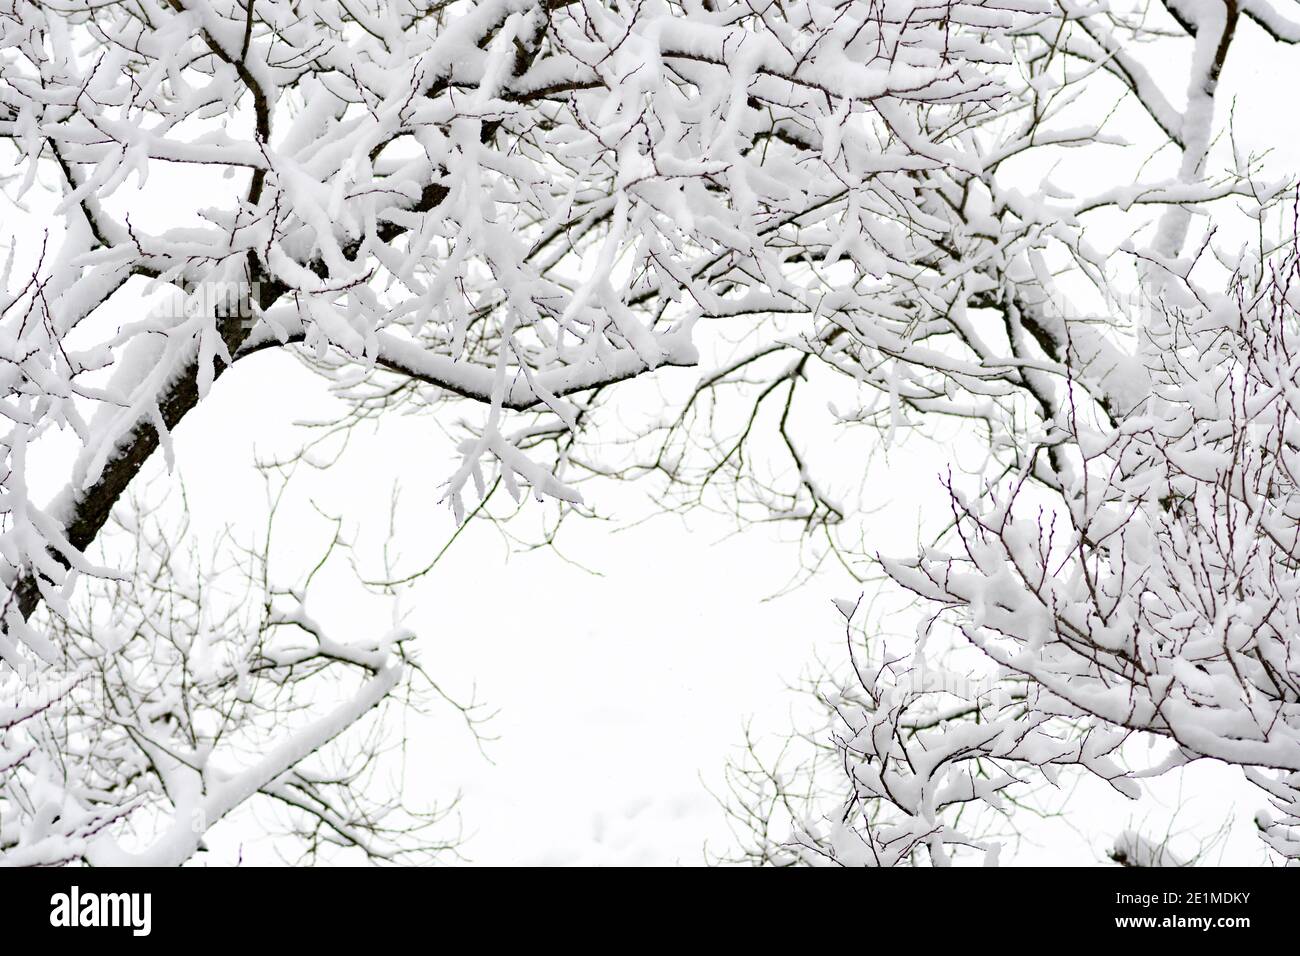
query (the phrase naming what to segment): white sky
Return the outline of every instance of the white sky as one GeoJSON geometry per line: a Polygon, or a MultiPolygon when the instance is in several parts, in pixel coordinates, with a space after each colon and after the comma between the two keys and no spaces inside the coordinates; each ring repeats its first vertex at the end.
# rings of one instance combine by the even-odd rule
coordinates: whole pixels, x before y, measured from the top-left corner
{"type": "MultiPolygon", "coordinates": [[[[510,555],[491,525],[473,525],[444,560],[405,600],[423,664],[452,694],[467,698],[475,684],[479,698],[499,713],[484,730],[498,739],[479,752],[462,726],[446,715],[411,727],[412,790],[442,799],[460,788],[467,857],[476,862],[701,863],[706,842],[730,839],[719,806],[705,787],[719,784],[723,764],[742,742],[742,723],[752,714],[772,732],[788,727],[787,711],[803,699],[784,690],[812,660],[814,650],[839,641],[840,619],[824,590],[812,586],[765,604],[795,570],[794,551],[761,532],[727,537],[724,522],[699,513],[686,522],[667,516],[622,531],[600,522],[573,522],[560,540],[566,555],[599,573],[590,573],[548,551],[510,555]]],[[[323,384],[289,359],[268,354],[242,363],[218,382],[210,399],[177,433],[177,457],[200,535],[233,521],[250,531],[262,522],[261,485],[250,464],[256,456],[291,450],[298,438],[289,421],[323,414],[323,384]]],[[[395,421],[375,440],[358,439],[342,460],[323,473],[299,472],[295,497],[310,498],[326,513],[343,513],[372,574],[388,527],[389,492],[396,480],[403,486],[401,536],[408,544],[401,570],[424,565],[455,527],[447,508],[437,503],[437,486],[456,465],[445,442],[427,418],[395,421]]],[[[388,619],[369,617],[344,572],[333,604],[311,611],[345,637],[349,626],[387,628],[388,619]]],[[[286,524],[308,567],[330,534],[328,524],[300,508],[286,524]]],[[[649,509],[640,492],[607,487],[595,503],[604,511],[643,514],[649,509]]],[[[213,857],[257,859],[260,850],[236,837],[212,839],[213,857]]]]}

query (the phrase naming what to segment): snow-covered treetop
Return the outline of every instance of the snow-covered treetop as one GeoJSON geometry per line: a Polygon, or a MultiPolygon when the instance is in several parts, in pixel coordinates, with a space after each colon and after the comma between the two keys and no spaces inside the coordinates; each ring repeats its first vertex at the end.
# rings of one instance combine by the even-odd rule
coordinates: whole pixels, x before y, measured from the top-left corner
{"type": "Polygon", "coordinates": [[[665,365],[693,363],[692,325],[702,318],[810,308],[810,290],[787,267],[813,238],[838,233],[861,254],[900,266],[909,228],[943,229],[913,195],[917,171],[965,164],[952,131],[1001,92],[992,69],[1010,59],[1006,30],[1039,6],[1036,0],[978,0],[956,3],[612,3],[500,0],[438,4],[291,0],[134,2],[107,6],[5,0],[0,11],[0,133],[18,163],[5,188],[15,201],[52,189],[66,225],[39,253],[24,255],[6,277],[0,343],[7,433],[2,577],[15,594],[0,654],[13,658],[15,634],[47,654],[51,650],[22,623],[41,598],[57,603],[69,569],[94,574],[82,555],[134,474],[231,361],[265,348],[299,343],[350,381],[378,367],[487,406],[447,491],[455,507],[486,457],[511,483],[574,501],[576,492],[520,451],[506,424],[511,410],[538,408],[569,428],[580,411],[570,396],[665,365]],[[51,428],[75,430],[82,448],[65,488],[48,504],[25,484],[25,450],[51,428]],[[192,193],[167,186],[178,226],[150,231],[131,216],[151,176],[195,175],[192,193]],[[114,316],[110,332],[87,332],[132,279],[177,290],[151,313],[114,316]]]}

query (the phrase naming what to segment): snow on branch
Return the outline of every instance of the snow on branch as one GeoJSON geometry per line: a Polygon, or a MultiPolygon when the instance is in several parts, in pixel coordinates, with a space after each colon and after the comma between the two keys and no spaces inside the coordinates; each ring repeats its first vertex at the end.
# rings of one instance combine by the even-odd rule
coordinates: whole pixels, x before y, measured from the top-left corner
{"type": "MultiPolygon", "coordinates": [[[[382,370],[484,406],[465,454],[484,457],[542,493],[576,500],[576,491],[547,464],[526,465],[505,421],[520,408],[553,415],[568,429],[577,421],[569,396],[696,358],[691,332],[701,318],[746,309],[823,308],[786,270],[803,231],[837,229],[842,210],[916,205],[907,177],[919,169],[971,166],[959,147],[916,124],[916,110],[959,117],[1003,94],[996,71],[1010,59],[1003,35],[1047,6],[1034,0],[968,0],[936,7],[903,0],[847,7],[819,0],[780,5],[466,0],[429,9],[406,0],[378,5],[330,0],[169,0],[168,4],[92,6],[2,0],[0,13],[0,142],[16,162],[10,197],[19,202],[55,185],[61,228],[46,256],[19,263],[0,303],[7,419],[3,565],[10,636],[49,651],[22,621],[91,569],[80,558],[143,467],[234,361],[270,347],[292,347],[341,381],[382,370]],[[66,485],[48,507],[25,486],[24,447],[54,428],[71,428],[83,446],[66,485]],[[147,315],[122,315],[119,292],[132,280],[170,291],[147,315]],[[176,225],[131,213],[162,176],[176,225]],[[107,313],[116,334],[89,334],[107,313]]],[[[457,509],[478,461],[465,461],[443,491],[457,509]]]]}

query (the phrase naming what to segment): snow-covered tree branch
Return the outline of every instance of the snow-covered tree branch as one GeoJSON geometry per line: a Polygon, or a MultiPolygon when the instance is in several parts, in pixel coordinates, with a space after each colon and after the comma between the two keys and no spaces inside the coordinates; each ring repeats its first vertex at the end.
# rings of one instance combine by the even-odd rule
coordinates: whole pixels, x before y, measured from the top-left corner
{"type": "Polygon", "coordinates": [[[438,698],[459,710],[473,732],[483,716],[478,705],[448,699],[415,659],[416,635],[398,621],[375,621],[373,634],[337,636],[307,611],[312,578],[347,547],[335,536],[309,572],[291,588],[275,586],[271,564],[274,505],[266,536],[252,552],[224,540],[209,556],[196,552],[185,513],[152,504],[120,505],[111,537],[128,573],[122,580],[96,581],[67,618],[41,612],[59,656],[35,684],[11,670],[5,676],[4,734],[0,741],[0,854],[7,865],[180,865],[205,849],[204,834],[232,813],[280,808],[275,833],[291,858],[316,859],[324,850],[354,849],[379,862],[421,862],[455,847],[455,833],[442,824],[448,810],[393,790],[388,771],[401,750],[392,715],[403,710],[425,711],[438,698]]]}

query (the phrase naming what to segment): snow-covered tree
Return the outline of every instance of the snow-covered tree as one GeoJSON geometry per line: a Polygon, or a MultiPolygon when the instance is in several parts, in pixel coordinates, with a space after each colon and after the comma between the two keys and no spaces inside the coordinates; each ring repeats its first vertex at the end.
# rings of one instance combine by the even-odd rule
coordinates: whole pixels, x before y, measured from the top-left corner
{"type": "MultiPolygon", "coordinates": [[[[1300,860],[1300,632],[1296,596],[1295,402],[1298,284],[1291,170],[1269,183],[1216,93],[1244,42],[1300,41],[1300,25],[1267,3],[1171,0],[1159,5],[1061,5],[1017,41],[1018,104],[970,135],[975,169],[951,165],[930,174],[930,211],[947,225],[918,255],[893,317],[863,310],[830,321],[815,339],[786,343],[780,377],[767,377],[785,404],[780,426],[797,464],[769,505],[807,520],[839,522],[847,511],[827,494],[835,472],[786,434],[790,400],[815,370],[829,368],[861,385],[865,401],[842,420],[877,424],[887,437],[947,414],[981,427],[989,457],[978,473],[945,475],[940,537],[911,558],[873,541],[887,578],[918,596],[921,622],[910,647],[872,640],[881,623],[845,604],[866,635],[852,640],[849,676],[818,690],[828,720],[810,767],[788,778],[757,762],[736,768],[734,809],[752,834],[752,855],[765,861],[853,864],[947,863],[964,850],[999,857],[989,820],[1014,811],[1014,798],[1076,766],[1136,799],[1142,781],[1201,759],[1237,766],[1274,807],[1255,818],[1266,846],[1282,860],[1300,860]],[[1092,159],[1072,165],[1059,149],[1068,143],[1092,159]],[[1128,746],[1135,737],[1159,744],[1145,751],[1128,746]],[[1175,65],[1182,90],[1166,88],[1175,65]]],[[[1162,859],[1140,835],[1124,834],[1115,851],[1126,859],[1162,859]]],[[[709,380],[692,402],[708,402],[724,376],[709,380]]],[[[740,468],[741,460],[714,458],[706,469],[740,468]]],[[[751,367],[775,354],[771,349],[742,358],[751,367]]]]}
{"type": "Polygon", "coordinates": [[[271,532],[250,552],[227,539],[204,555],[189,533],[187,513],[128,501],[115,510],[109,530],[123,579],[94,579],[69,616],[41,615],[59,657],[43,666],[35,683],[9,668],[3,675],[4,703],[0,715],[0,858],[8,865],[179,865],[205,849],[205,833],[235,810],[251,813],[291,860],[335,859],[338,847],[359,851],[375,861],[419,863],[452,848],[443,808],[414,809],[420,798],[399,788],[402,712],[422,712],[438,698],[459,708],[473,730],[480,708],[451,701],[417,662],[416,637],[398,618],[354,639],[341,640],[307,611],[312,578],[347,549],[336,534],[292,588],[273,585],[271,532]]]}
{"type": "MultiPolygon", "coordinates": [[[[1294,249],[1262,275],[1257,262],[1224,294],[1167,315],[1160,332],[1168,335],[1149,398],[1114,427],[1098,416],[1085,425],[1077,406],[1051,439],[1073,459],[1073,479],[1058,502],[1033,494],[1029,469],[966,494],[950,479],[951,536],[913,559],[882,559],[890,578],[918,595],[929,610],[912,648],[850,641],[851,679],[820,691],[832,727],[815,768],[835,781],[799,800],[796,835],[770,834],[755,851],[772,859],[891,865],[903,862],[948,862],[954,848],[982,850],[996,861],[999,844],[980,835],[995,814],[1013,815],[1004,798],[1057,782],[1063,767],[1082,767],[1133,799],[1142,796],[1141,781],[1206,758],[1236,766],[1274,805],[1255,820],[1266,846],[1287,861],[1300,858],[1300,614],[1297,552],[1300,536],[1296,451],[1297,337],[1300,333],[1300,255],[1294,249]],[[993,668],[982,677],[969,659],[933,653],[947,623],[993,668]],[[1142,736],[1166,742],[1159,748],[1125,747],[1142,736]]],[[[735,775],[737,807],[751,825],[768,822],[777,779],[748,766],[735,775]]],[[[1153,858],[1144,836],[1125,832],[1114,851],[1127,860],[1153,858]]],[[[850,621],[859,610],[848,604],[841,610],[850,621]]]]}
{"type": "MultiPolygon", "coordinates": [[[[139,539],[147,559],[130,568],[86,557],[148,459],[172,453],[170,438],[230,365],[266,349],[292,349],[361,409],[388,408],[410,396],[436,411],[454,400],[467,421],[462,463],[441,489],[459,517],[468,489],[499,479],[507,489],[576,502],[565,445],[602,387],[663,367],[697,362],[694,333],[703,321],[743,325],[771,315],[818,322],[897,297],[890,283],[929,270],[917,249],[942,242],[949,224],[929,183],[946,168],[977,175],[966,141],[999,108],[1016,39],[1049,9],[1038,0],[787,2],[531,0],[132,0],[113,4],[0,0],[0,148],[6,152],[5,202],[26,205],[46,234],[12,237],[0,307],[0,387],[3,391],[0,668],[6,690],[0,758],[0,851],[16,861],[119,860],[123,833],[139,830],[145,858],[181,862],[200,846],[201,830],[255,794],[295,804],[343,840],[385,857],[380,824],[310,774],[303,762],[405,680],[404,641],[391,633],[344,645],[269,582],[261,616],[209,618],[200,601],[203,572],[163,559],[154,536],[139,539]],[[277,719],[306,670],[361,682],[337,710],[283,739],[277,719]],[[76,452],[60,488],[33,483],[34,462],[59,433],[75,436],[76,452]],[[861,294],[819,274],[843,254],[870,271],[861,294]],[[215,753],[230,736],[239,741],[232,762],[215,753]],[[549,459],[534,450],[555,438],[562,454],[549,459]],[[84,591],[102,608],[78,616],[84,591]]],[[[906,294],[936,304],[924,280],[906,294]]]]}
{"type": "MultiPolygon", "coordinates": [[[[1295,575],[1296,262],[1290,184],[1238,130],[1219,90],[1242,44],[1300,42],[1300,22],[1267,0],[775,2],[568,0],[171,0],[113,3],[0,1],[0,147],[14,163],[5,194],[48,228],[12,243],[0,305],[3,631],[0,635],[0,853],[18,862],[190,859],[208,826],[253,799],[282,802],[309,852],[326,838],[389,860],[439,847],[397,803],[373,807],[359,781],[380,754],[375,734],[348,735],[418,678],[411,638],[400,629],[345,643],[307,615],[303,590],[253,576],[255,600],[231,599],[225,571],[177,555],[182,544],[123,507],[135,481],[232,365],[271,348],[289,351],[326,378],[356,420],[408,407],[461,422],[460,458],[439,489],[459,519],[490,485],[575,504],[585,476],[665,476],[673,504],[717,499],[743,516],[800,521],[858,574],[876,557],[892,583],[916,595],[922,624],[909,648],[872,644],[868,611],[842,608],[868,642],[853,646],[849,680],[823,693],[832,730],[818,742],[838,776],[827,792],[758,772],[741,778],[741,806],[763,861],[891,864],[999,854],[975,813],[1072,767],[1136,797],[1141,779],[1202,758],[1236,765],[1276,806],[1257,820],[1266,844],[1283,859],[1300,859],[1300,675],[1295,575]],[[938,539],[907,558],[845,536],[865,506],[843,487],[868,469],[810,437],[827,406],[834,429],[874,428],[882,445],[955,420],[986,456],[980,471],[947,477],[938,539]],[[606,442],[620,382],[704,361],[695,389],[628,447],[606,442]],[[32,480],[47,447],[70,434],[77,449],[58,488],[32,480]],[[88,557],[112,517],[135,543],[132,561],[88,557]],[[1135,768],[1125,748],[1135,735],[1166,742],[1154,764],[1135,768]],[[353,740],[354,769],[322,773],[319,759],[353,740]],[[796,817],[791,839],[771,826],[776,806],[796,817]],[[995,668],[987,683],[964,670],[970,658],[995,668]]],[[[1124,859],[1164,859],[1142,835],[1124,835],[1124,859]]]]}

